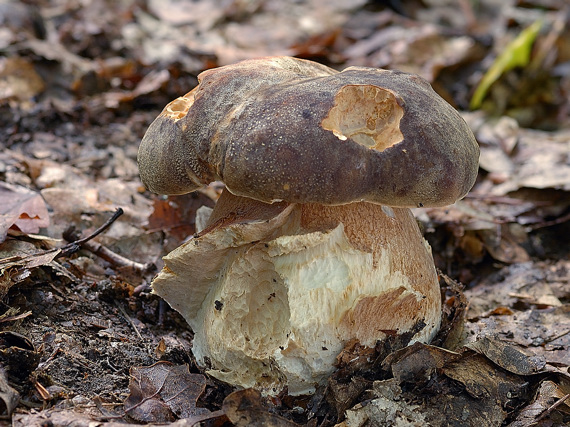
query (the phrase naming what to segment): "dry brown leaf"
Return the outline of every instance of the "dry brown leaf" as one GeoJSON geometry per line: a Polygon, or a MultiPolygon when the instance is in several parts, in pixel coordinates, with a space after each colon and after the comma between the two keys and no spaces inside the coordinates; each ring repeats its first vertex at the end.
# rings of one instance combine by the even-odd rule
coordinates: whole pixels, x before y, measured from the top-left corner
{"type": "Polygon", "coordinates": [[[16,407],[19,403],[20,399],[20,395],[16,390],[9,385],[4,369],[0,366],[0,414],[4,414],[10,416],[16,407]]]}
{"type": "Polygon", "coordinates": [[[515,167],[511,158],[514,149],[518,141],[519,128],[517,122],[513,119],[509,117],[502,117],[497,120],[485,122],[478,130],[477,134],[477,138],[480,143],[481,152],[480,159],[480,167],[490,173],[501,174],[506,179],[511,176],[515,167]]]}
{"type": "Polygon", "coordinates": [[[508,266],[480,282],[477,286],[465,292],[470,302],[468,321],[465,325],[466,333],[466,344],[491,333],[511,343],[520,345],[532,351],[533,355],[542,357],[549,363],[570,366],[570,306],[556,296],[559,295],[563,297],[565,293],[557,293],[558,289],[568,288],[568,261],[561,260],[555,263],[549,262],[532,262],[508,266]]]}
{"type": "MultiPolygon", "coordinates": [[[[456,353],[437,347],[416,343],[411,346],[396,352],[384,361],[384,365],[391,368],[394,376],[393,381],[375,383],[374,391],[380,400],[372,399],[372,409],[363,409],[353,408],[352,411],[365,411],[365,418],[373,425],[398,425],[394,422],[400,417],[413,420],[421,425],[466,425],[492,427],[499,425],[506,419],[508,410],[526,390],[527,381],[523,378],[503,370],[485,357],[465,348],[456,353]],[[396,401],[396,411],[389,412],[382,408],[393,405],[396,401]],[[469,420],[466,424],[464,416],[469,413],[469,420]],[[386,419],[386,415],[392,413],[391,419],[386,419]]],[[[347,426],[363,424],[346,423],[347,426]]]]}
{"type": "Polygon", "coordinates": [[[565,129],[549,132],[539,130],[520,128],[514,119],[505,117],[498,119],[486,119],[479,113],[464,113],[463,116],[471,127],[477,139],[480,143],[481,152],[480,165],[483,169],[491,173],[490,178],[496,182],[490,186],[490,194],[497,196],[504,196],[523,187],[542,189],[550,188],[570,191],[570,166],[567,161],[567,155],[570,149],[570,132],[565,129]]]}
{"type": "Polygon", "coordinates": [[[159,362],[149,367],[133,367],[130,372],[131,376],[129,387],[131,393],[125,401],[125,411],[128,416],[138,421],[150,423],[155,422],[167,422],[179,418],[189,418],[196,415],[202,415],[209,412],[206,408],[196,408],[196,402],[206,388],[206,380],[203,375],[190,373],[187,365],[173,365],[167,362],[159,362]]]}
{"type": "Polygon", "coordinates": [[[441,369],[447,363],[461,358],[460,353],[449,351],[435,346],[431,346],[416,342],[412,345],[401,350],[394,352],[384,360],[383,365],[390,368],[395,379],[400,383],[408,381],[421,382],[427,381],[435,372],[437,369],[441,369]]]}
{"type": "MultiPolygon", "coordinates": [[[[534,305],[541,308],[562,306],[562,302],[556,296],[550,284],[546,279],[551,267],[550,264],[538,262],[525,262],[511,265],[484,279],[472,288],[465,292],[469,302],[468,318],[472,320],[489,315],[493,315],[493,311],[500,307],[506,307],[512,309],[516,305],[530,306],[534,305]]],[[[559,261],[560,266],[564,267],[564,261],[559,261]]],[[[568,278],[559,278],[565,280],[568,287],[568,278]]]]}
{"type": "Polygon", "coordinates": [[[9,228],[14,227],[25,233],[37,233],[41,228],[49,226],[49,216],[46,205],[40,194],[19,186],[15,186],[0,182],[0,243],[2,243],[6,237],[9,228]]]}
{"type": "Polygon", "coordinates": [[[153,201],[153,211],[149,218],[147,227],[150,231],[159,230],[166,232],[176,240],[173,244],[178,244],[183,240],[196,232],[195,223],[196,210],[200,207],[206,205],[213,207],[213,201],[199,192],[190,194],[178,196],[170,196],[167,198],[155,198],[153,201]]]}
{"type": "Polygon", "coordinates": [[[349,59],[349,63],[361,66],[366,65],[381,68],[390,68],[418,74],[431,82],[435,80],[443,68],[456,65],[473,56],[473,51],[476,47],[474,40],[466,36],[449,37],[441,34],[441,29],[433,25],[426,25],[409,28],[396,26],[390,26],[377,32],[369,39],[365,39],[347,49],[346,54],[349,59]]]}
{"type": "Polygon", "coordinates": [[[224,399],[223,406],[224,411],[229,420],[237,427],[293,427],[298,425],[278,415],[270,413],[268,409],[261,403],[261,396],[260,392],[253,389],[246,389],[233,392],[224,399]]]}
{"type": "Polygon", "coordinates": [[[30,374],[37,368],[40,358],[40,353],[38,353],[30,339],[23,335],[12,331],[0,331],[0,364],[10,376],[12,380],[16,378],[23,380],[27,379],[30,374]]]}
{"type": "Polygon", "coordinates": [[[511,315],[493,316],[466,323],[465,327],[469,341],[475,340],[491,331],[508,342],[518,344],[531,351],[535,356],[539,356],[545,359],[547,363],[562,366],[570,366],[570,306],[566,305],[559,307],[539,310],[535,309],[522,312],[518,311],[511,315]]]}
{"type": "Polygon", "coordinates": [[[440,330],[430,344],[438,346],[446,349],[453,350],[459,345],[464,328],[464,324],[468,305],[468,301],[464,294],[462,285],[452,279],[439,271],[440,285],[444,298],[442,310],[442,320],[440,330]]]}
{"type": "Polygon", "coordinates": [[[467,346],[469,348],[485,356],[499,366],[510,372],[520,375],[530,375],[535,374],[543,370],[546,364],[544,358],[530,354],[525,353],[519,346],[511,345],[497,339],[492,339],[488,336],[484,336],[467,346]]]}
{"type": "Polygon", "coordinates": [[[509,427],[549,427],[553,425],[553,419],[547,416],[551,411],[560,411],[570,415],[570,403],[567,396],[570,391],[570,387],[557,384],[548,380],[541,383],[536,396],[534,402],[523,409],[509,427]]]}
{"type": "Polygon", "coordinates": [[[44,90],[45,84],[43,80],[36,71],[32,63],[25,59],[16,56],[5,58],[0,58],[0,103],[7,101],[28,109],[34,104],[30,100],[44,90]]]}
{"type": "Polygon", "coordinates": [[[508,225],[504,225],[494,230],[482,230],[478,233],[482,240],[484,246],[492,257],[496,260],[509,264],[529,262],[530,257],[524,248],[518,243],[516,238],[513,236],[508,225]]]}

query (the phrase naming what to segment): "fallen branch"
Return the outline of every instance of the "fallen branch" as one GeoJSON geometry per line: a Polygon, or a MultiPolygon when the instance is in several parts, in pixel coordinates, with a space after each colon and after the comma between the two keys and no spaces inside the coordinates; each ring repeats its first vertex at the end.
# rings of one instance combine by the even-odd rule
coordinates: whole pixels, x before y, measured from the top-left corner
{"type": "Polygon", "coordinates": [[[65,230],[63,234],[63,238],[69,242],[71,242],[62,247],[60,252],[57,257],[69,256],[73,254],[79,250],[83,245],[97,236],[103,232],[113,224],[124,212],[122,208],[117,208],[117,209],[111,218],[110,218],[101,226],[97,229],[91,234],[83,238],[79,238],[74,227],[71,227],[65,230]]]}
{"type": "Polygon", "coordinates": [[[91,242],[92,239],[102,233],[114,223],[123,213],[123,209],[119,208],[115,211],[112,217],[108,219],[105,223],[91,234],[83,238],[78,238],[74,228],[67,229],[63,234],[64,239],[71,243],[62,247],[58,257],[64,256],[68,256],[76,252],[81,248],[88,250],[116,267],[125,267],[130,268],[138,272],[145,273],[152,271],[156,266],[152,263],[140,263],[133,261],[114,252],[102,245],[96,242],[91,242]]]}
{"type": "Polygon", "coordinates": [[[570,398],[570,394],[566,394],[566,395],[557,400],[557,401],[548,408],[537,418],[535,420],[533,425],[536,424],[547,417],[548,416],[557,408],[567,400],[570,398]]]}

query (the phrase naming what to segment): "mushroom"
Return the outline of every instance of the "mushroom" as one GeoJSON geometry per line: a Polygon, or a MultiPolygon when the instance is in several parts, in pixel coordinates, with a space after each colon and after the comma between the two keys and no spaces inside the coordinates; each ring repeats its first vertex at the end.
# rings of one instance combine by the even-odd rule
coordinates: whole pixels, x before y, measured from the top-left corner
{"type": "Polygon", "coordinates": [[[147,131],[139,148],[139,173],[148,190],[164,194],[188,193],[219,179],[225,183],[224,189],[203,230],[164,258],[165,266],[153,281],[153,290],[184,316],[194,332],[193,351],[197,362],[213,376],[236,386],[257,388],[270,395],[286,388],[291,395],[312,393],[333,372],[336,358],[347,342],[357,340],[362,346],[374,346],[391,335],[409,334],[411,341],[430,342],[440,326],[441,298],[430,247],[423,238],[410,208],[421,206],[442,206],[453,203],[469,191],[477,175],[479,148],[472,133],[460,115],[418,75],[372,68],[351,67],[339,72],[318,63],[289,57],[266,57],[204,71],[195,90],[169,103],[147,131]]]}

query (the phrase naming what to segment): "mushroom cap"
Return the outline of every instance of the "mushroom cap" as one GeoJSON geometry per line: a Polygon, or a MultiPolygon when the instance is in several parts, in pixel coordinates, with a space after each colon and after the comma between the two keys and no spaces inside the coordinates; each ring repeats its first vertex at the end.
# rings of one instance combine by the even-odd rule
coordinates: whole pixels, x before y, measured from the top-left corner
{"type": "Polygon", "coordinates": [[[478,168],[479,147],[470,129],[456,110],[438,95],[425,80],[415,74],[371,68],[350,67],[341,72],[313,62],[289,57],[269,57],[250,60],[206,71],[199,75],[199,85],[186,95],[171,102],[150,126],[141,143],[138,160],[142,181],[151,191],[164,194],[180,194],[193,191],[215,180],[222,180],[231,193],[269,203],[277,201],[339,205],[359,201],[406,207],[447,205],[464,196],[474,184],[478,168]]]}

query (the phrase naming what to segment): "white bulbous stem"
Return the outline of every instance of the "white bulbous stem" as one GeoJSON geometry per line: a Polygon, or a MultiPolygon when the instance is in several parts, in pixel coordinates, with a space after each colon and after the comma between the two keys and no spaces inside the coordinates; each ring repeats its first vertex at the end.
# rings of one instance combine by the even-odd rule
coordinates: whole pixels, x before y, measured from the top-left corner
{"type": "Polygon", "coordinates": [[[411,340],[429,342],[439,328],[441,313],[440,291],[430,249],[409,209],[393,208],[363,202],[339,206],[279,203],[271,205],[232,195],[225,190],[211,216],[208,226],[195,238],[165,257],[165,267],[153,283],[153,289],[183,315],[195,333],[193,351],[198,363],[209,368],[212,375],[234,385],[259,388],[267,394],[277,394],[287,385],[290,394],[310,393],[332,373],[336,357],[348,341],[356,339],[363,345],[372,346],[389,335],[402,334],[421,326],[411,340]]]}

